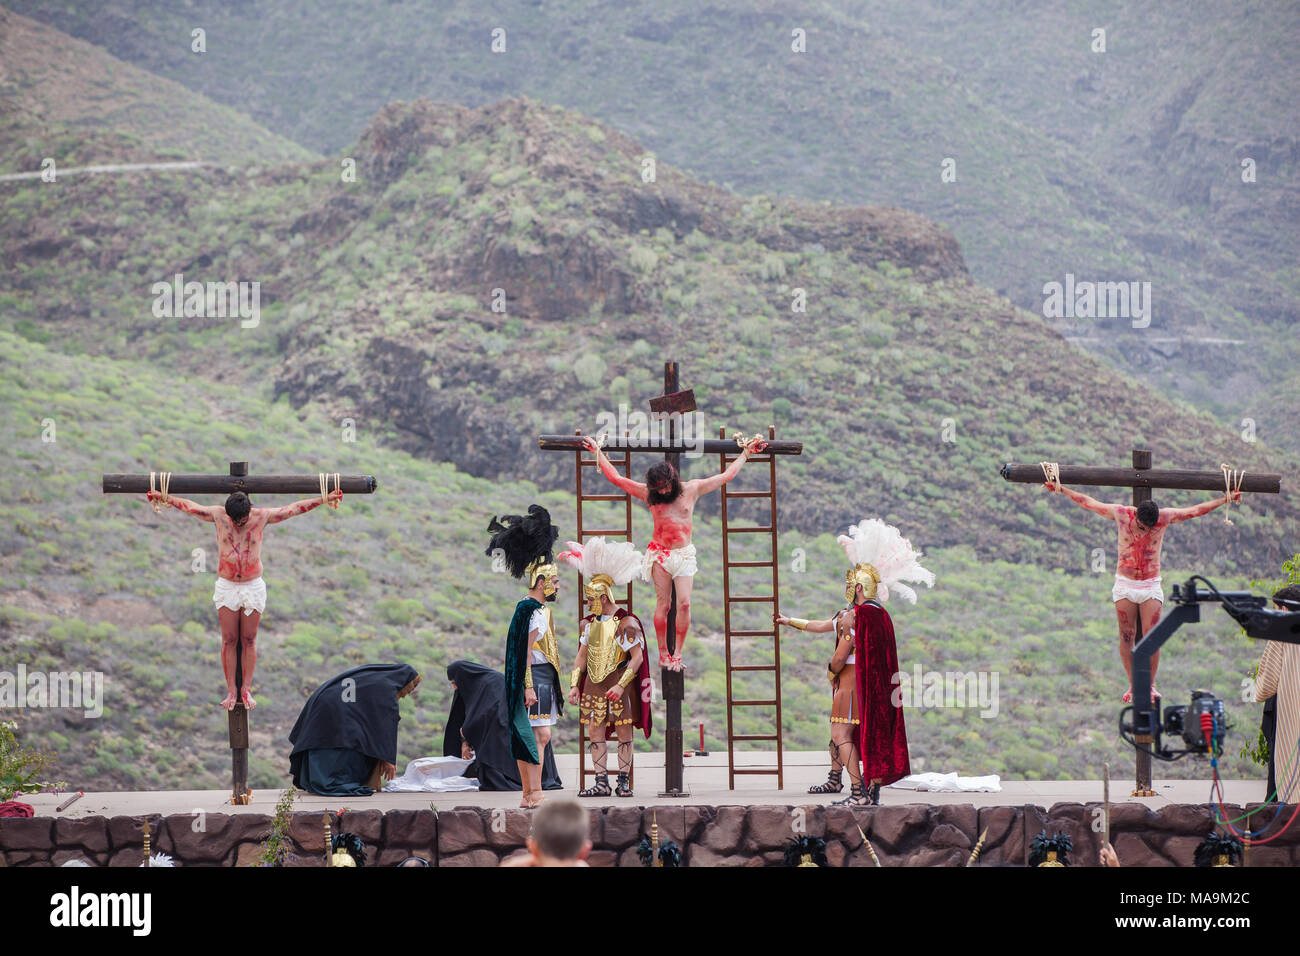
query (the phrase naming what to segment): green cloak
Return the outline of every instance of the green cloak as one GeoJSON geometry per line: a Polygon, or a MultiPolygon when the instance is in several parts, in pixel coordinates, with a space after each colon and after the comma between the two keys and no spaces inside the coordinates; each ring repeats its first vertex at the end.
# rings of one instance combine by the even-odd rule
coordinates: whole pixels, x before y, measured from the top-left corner
{"type": "Polygon", "coordinates": [[[529,647],[529,627],[532,615],[542,604],[534,599],[526,597],[517,604],[508,632],[505,662],[505,677],[507,716],[510,726],[512,755],[516,760],[536,764],[540,762],[534,734],[528,718],[524,683],[529,647]]]}

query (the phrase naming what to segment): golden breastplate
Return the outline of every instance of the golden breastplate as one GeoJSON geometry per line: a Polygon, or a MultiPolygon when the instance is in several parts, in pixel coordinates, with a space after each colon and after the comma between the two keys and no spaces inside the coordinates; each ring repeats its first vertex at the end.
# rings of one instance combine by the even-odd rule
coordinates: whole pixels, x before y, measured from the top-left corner
{"type": "Polygon", "coordinates": [[[621,646],[619,640],[623,634],[625,618],[621,621],[613,618],[603,621],[594,619],[590,622],[587,634],[587,673],[590,680],[595,683],[601,682],[628,660],[629,655],[621,646]]]}
{"type": "Polygon", "coordinates": [[[546,614],[547,627],[545,633],[536,642],[533,646],[543,654],[556,670],[558,675],[560,669],[558,647],[558,643],[555,635],[550,607],[543,607],[546,614]]]}

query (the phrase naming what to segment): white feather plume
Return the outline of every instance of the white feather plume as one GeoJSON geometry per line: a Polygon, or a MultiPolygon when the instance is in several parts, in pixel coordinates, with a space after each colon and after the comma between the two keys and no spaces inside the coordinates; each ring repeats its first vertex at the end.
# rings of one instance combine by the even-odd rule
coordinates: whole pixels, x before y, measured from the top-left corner
{"type": "Polygon", "coordinates": [[[643,556],[631,542],[614,542],[598,536],[588,539],[585,543],[567,542],[567,550],[556,556],[558,560],[576,569],[588,580],[597,574],[603,573],[610,576],[616,586],[624,586],[641,574],[643,556]]]}
{"type": "Polygon", "coordinates": [[[877,599],[882,603],[887,601],[891,593],[895,593],[910,603],[916,603],[917,593],[909,584],[924,584],[931,588],[934,583],[934,574],[919,564],[922,555],[897,528],[879,519],[870,518],[850,527],[848,533],[837,537],[851,564],[870,564],[876,568],[881,578],[877,591],[877,599]]]}

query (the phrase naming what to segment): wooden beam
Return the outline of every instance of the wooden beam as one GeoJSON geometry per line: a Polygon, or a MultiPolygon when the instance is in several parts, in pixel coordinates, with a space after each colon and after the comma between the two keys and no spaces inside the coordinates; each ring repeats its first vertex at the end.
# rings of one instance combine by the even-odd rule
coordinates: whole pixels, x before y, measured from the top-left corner
{"type": "MultiPolygon", "coordinates": [[[[678,453],[697,452],[710,455],[725,454],[739,454],[741,449],[733,440],[702,439],[690,444],[677,441],[661,441],[653,444],[647,439],[639,442],[634,439],[627,440],[610,436],[603,449],[607,454],[634,451],[656,453],[678,453]]],[[[583,450],[583,438],[575,436],[553,435],[541,435],[538,440],[538,446],[541,450],[570,451],[583,450]]],[[[759,455],[771,453],[778,455],[801,455],[803,442],[798,441],[776,440],[770,442],[759,455]]]]}
{"type": "Polygon", "coordinates": [[[687,389],[670,392],[651,398],[649,402],[651,411],[657,414],[683,414],[697,410],[693,389],[687,389]]]}
{"type": "MultiPolygon", "coordinates": [[[[320,495],[320,483],[317,475],[266,475],[172,474],[169,481],[168,493],[174,495],[201,494],[230,494],[239,490],[249,494],[283,494],[320,495]]],[[[104,494],[125,493],[147,493],[150,489],[150,475],[146,474],[103,474],[102,479],[102,490],[104,494]]],[[[346,494],[371,494],[377,490],[377,478],[367,475],[342,475],[338,486],[346,494]]],[[[329,481],[329,490],[335,489],[332,476],[329,481]]]]}
{"type": "MultiPolygon", "coordinates": [[[[1224,473],[1217,472],[1163,469],[1142,469],[1060,465],[1060,482],[1065,485],[1128,487],[1132,488],[1197,490],[1225,492],[1224,473]]],[[[1005,463],[999,471],[1006,481],[1044,484],[1043,468],[1037,464],[1005,463]]],[[[1281,476],[1277,474],[1254,474],[1247,471],[1239,489],[1244,492],[1278,494],[1281,489],[1281,476]]]]}

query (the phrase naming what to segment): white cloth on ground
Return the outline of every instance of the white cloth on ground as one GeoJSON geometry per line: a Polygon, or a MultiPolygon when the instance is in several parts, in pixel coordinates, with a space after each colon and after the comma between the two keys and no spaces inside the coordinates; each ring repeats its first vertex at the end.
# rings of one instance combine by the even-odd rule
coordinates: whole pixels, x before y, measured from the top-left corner
{"type": "Polygon", "coordinates": [[[452,756],[417,758],[410,761],[402,775],[387,782],[382,789],[386,792],[445,792],[479,790],[479,780],[462,776],[472,761],[452,756]]]}
{"type": "Polygon", "coordinates": [[[907,776],[889,785],[894,788],[920,791],[985,792],[1001,792],[1000,779],[998,775],[967,777],[960,776],[956,773],[942,773],[928,772],[907,776]]]}

